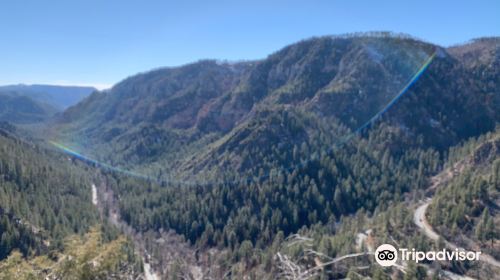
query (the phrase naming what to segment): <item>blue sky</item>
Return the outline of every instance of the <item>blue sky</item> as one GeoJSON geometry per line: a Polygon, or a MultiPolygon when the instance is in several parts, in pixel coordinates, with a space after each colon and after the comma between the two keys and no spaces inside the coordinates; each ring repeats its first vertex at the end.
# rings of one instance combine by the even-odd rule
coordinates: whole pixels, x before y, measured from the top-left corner
{"type": "Polygon", "coordinates": [[[236,60],[263,58],[286,45],[308,37],[362,31],[382,30],[408,33],[417,37],[445,46],[463,42],[476,37],[500,35],[500,0],[457,1],[439,0],[408,1],[400,0],[380,1],[336,0],[322,1],[318,0],[300,1],[289,0],[217,1],[167,1],[63,0],[42,1],[38,0],[0,1],[0,84],[25,83],[84,84],[106,87],[136,73],[163,66],[175,66],[207,58],[236,60]]]}

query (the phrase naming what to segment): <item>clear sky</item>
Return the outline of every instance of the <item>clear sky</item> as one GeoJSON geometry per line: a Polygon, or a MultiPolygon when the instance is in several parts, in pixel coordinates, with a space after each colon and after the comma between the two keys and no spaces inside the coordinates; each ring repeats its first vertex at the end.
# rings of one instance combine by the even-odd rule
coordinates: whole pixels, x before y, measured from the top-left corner
{"type": "Polygon", "coordinates": [[[386,31],[403,32],[445,46],[464,42],[476,37],[500,35],[500,0],[421,0],[417,1],[395,0],[324,0],[259,0],[245,1],[233,0],[223,1],[213,0],[143,1],[111,0],[6,0],[0,2],[0,84],[24,83],[87,84],[105,87],[135,73],[163,66],[175,66],[207,58],[235,60],[264,58],[269,54],[293,42],[314,36],[339,34],[360,31],[386,31]]]}

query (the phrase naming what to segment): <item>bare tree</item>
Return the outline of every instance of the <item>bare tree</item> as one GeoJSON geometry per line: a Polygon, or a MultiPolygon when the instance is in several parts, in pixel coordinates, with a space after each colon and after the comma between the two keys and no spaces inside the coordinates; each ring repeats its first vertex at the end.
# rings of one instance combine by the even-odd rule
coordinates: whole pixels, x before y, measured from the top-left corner
{"type": "MultiPolygon", "coordinates": [[[[373,255],[373,252],[365,252],[349,254],[333,258],[315,250],[313,250],[313,239],[295,234],[288,237],[285,242],[284,246],[288,248],[297,245],[304,247],[301,255],[297,258],[293,259],[289,256],[281,252],[277,252],[275,256],[277,267],[279,271],[279,278],[293,280],[307,280],[319,276],[322,271],[327,267],[351,258],[369,255],[373,255]]],[[[362,269],[367,267],[358,267],[362,269]]]]}

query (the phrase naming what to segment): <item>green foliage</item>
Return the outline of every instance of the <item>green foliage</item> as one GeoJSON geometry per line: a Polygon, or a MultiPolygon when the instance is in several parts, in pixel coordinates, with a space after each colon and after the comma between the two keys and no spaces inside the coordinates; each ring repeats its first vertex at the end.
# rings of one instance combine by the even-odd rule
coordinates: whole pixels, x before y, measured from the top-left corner
{"type": "Polygon", "coordinates": [[[73,235],[66,238],[64,242],[64,250],[60,252],[51,252],[50,255],[43,255],[28,259],[24,258],[19,251],[13,251],[8,258],[0,262],[0,279],[18,279],[20,280],[29,279],[128,279],[138,277],[141,273],[141,262],[134,253],[133,245],[122,236],[109,242],[103,242],[100,230],[93,228],[83,236],[73,235]]]}
{"type": "Polygon", "coordinates": [[[30,143],[21,141],[2,130],[0,134],[0,245],[0,259],[4,258],[14,249],[19,249],[25,256],[45,251],[52,247],[60,247],[62,238],[68,234],[86,232],[90,226],[98,222],[98,213],[91,203],[90,194],[91,174],[85,166],[76,164],[70,159],[30,143]]]}
{"type": "MultiPolygon", "coordinates": [[[[467,154],[462,161],[457,161],[447,166],[454,166],[456,176],[450,181],[440,187],[430,208],[428,221],[449,239],[460,240],[460,236],[465,235],[480,242],[492,241],[497,240],[500,236],[499,228],[500,222],[491,212],[496,210],[496,202],[500,196],[500,191],[498,182],[500,161],[498,158],[500,145],[499,130],[495,132],[467,142],[459,149],[455,149],[454,153],[467,154]]],[[[493,254],[499,254],[497,249],[490,248],[493,254]]]]}
{"type": "MultiPolygon", "coordinates": [[[[496,95],[498,67],[489,67],[497,58],[488,56],[470,67],[439,47],[409,38],[385,36],[354,36],[345,38],[331,37],[313,38],[286,47],[261,61],[229,64],[212,61],[203,61],[174,68],[159,69],[129,77],[106,92],[96,93],[84,101],[64,112],[56,126],[65,142],[83,153],[99,160],[143,173],[162,180],[179,179],[219,179],[234,171],[249,171],[238,176],[258,176],[260,167],[265,175],[291,157],[276,158],[275,149],[292,151],[302,149],[302,143],[318,141],[308,134],[319,127],[314,122],[308,121],[302,116],[292,116],[297,112],[310,112],[326,123],[334,122],[355,130],[383,109],[433,53],[437,54],[427,70],[384,116],[386,129],[378,137],[390,143],[390,153],[404,153],[407,147],[430,148],[442,152],[466,139],[492,130],[499,119],[500,98],[496,95]],[[488,75],[482,78],[475,67],[481,67],[488,75]],[[292,111],[290,117],[278,117],[282,111],[292,111]],[[267,165],[273,159],[280,161],[267,165]],[[266,156],[268,161],[260,162],[266,156]]],[[[323,147],[306,147],[311,151],[310,156],[324,152],[323,147]]],[[[338,133],[337,140],[347,135],[338,133]]],[[[498,42],[491,41],[492,49],[498,42]]]]}
{"type": "MultiPolygon", "coordinates": [[[[398,239],[401,246],[425,250],[435,245],[416,230],[408,204],[411,199],[417,200],[429,182],[429,177],[442,169],[446,158],[450,165],[472,149],[466,145],[447,150],[466,139],[493,130],[500,118],[496,58],[484,54],[481,60],[471,62],[466,50],[450,51],[409,38],[364,36],[339,38],[316,38],[291,45],[261,61],[230,64],[204,61],[175,68],[161,69],[127,78],[108,92],[97,92],[61,115],[55,128],[68,143],[78,144],[84,153],[103,161],[150,176],[148,181],[119,174],[105,173],[104,182],[117,199],[120,217],[140,234],[172,229],[201,250],[214,247],[227,251],[218,265],[234,275],[254,275],[258,267],[274,276],[273,256],[280,250],[295,258],[303,256],[306,246],[302,244],[286,247],[286,237],[298,233],[312,238],[309,247],[332,258],[363,249],[355,244],[357,234],[372,229],[370,237],[380,243],[398,239]],[[421,60],[435,51],[437,56],[427,70],[405,95],[379,119],[358,133],[352,133],[383,108],[405,84],[421,60]]],[[[98,215],[90,201],[91,169],[70,159],[2,134],[0,138],[0,259],[10,255],[0,266],[8,277],[32,277],[40,266],[57,265],[54,271],[62,278],[109,278],[109,272],[122,271],[121,264],[134,263],[130,249],[113,229],[103,226],[103,234],[92,231],[83,237],[63,238],[73,233],[83,234],[98,221],[98,215]],[[56,262],[47,255],[32,259],[52,248],[64,249],[56,262]],[[15,275],[16,268],[23,268],[27,275],[15,275]]],[[[479,242],[496,239],[498,225],[488,208],[488,202],[498,194],[500,161],[488,161],[488,172],[478,168],[464,171],[437,194],[430,211],[430,222],[449,236],[461,231],[474,232],[479,242]]],[[[374,266],[361,274],[343,268],[358,262],[371,264],[366,257],[337,267],[327,267],[321,274],[322,279],[367,275],[375,279],[389,279],[392,272],[397,278],[420,279],[425,275],[421,267],[410,263],[406,276],[374,266]]],[[[484,167],[484,152],[483,148],[472,161],[484,167]]],[[[185,265],[180,261],[172,264],[173,270],[183,270],[185,265]]],[[[305,257],[306,265],[314,264],[317,260],[305,257]]]]}

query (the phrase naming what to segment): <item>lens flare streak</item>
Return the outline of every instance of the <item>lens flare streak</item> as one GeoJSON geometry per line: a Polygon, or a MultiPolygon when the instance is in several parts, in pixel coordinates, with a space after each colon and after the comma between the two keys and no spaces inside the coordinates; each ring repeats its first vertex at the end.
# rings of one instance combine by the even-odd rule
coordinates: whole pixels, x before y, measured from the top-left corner
{"type": "Polygon", "coordinates": [[[52,145],[66,153],[78,159],[83,161],[103,168],[108,170],[125,174],[130,176],[137,177],[142,179],[151,180],[151,178],[142,174],[126,170],[95,160],[85,156],[60,143],[53,141],[49,141],[52,145]]]}
{"type": "Polygon", "coordinates": [[[416,72],[407,83],[403,89],[380,111],[376,114],[369,120],[355,131],[354,134],[362,130],[368,126],[376,120],[383,114],[398,100],[405,94],[408,90],[420,77],[422,75],[433,60],[436,55],[435,51],[425,62],[420,69],[416,71],[416,72]]]}
{"type": "MultiPolygon", "coordinates": [[[[70,155],[81,160],[111,171],[121,173],[130,176],[150,181],[154,181],[160,183],[171,183],[194,186],[207,185],[211,183],[208,182],[194,181],[183,180],[183,181],[160,179],[154,179],[149,176],[120,168],[95,160],[83,155],[76,151],[60,143],[54,141],[50,141],[51,144],[57,148],[70,155]]],[[[388,104],[366,122],[342,140],[333,145],[329,152],[332,152],[334,148],[337,148],[343,145],[364,129],[372,124],[377,120],[396,103],[421,76],[431,63],[436,55],[435,51],[413,75],[395,97],[390,100],[388,104]]],[[[312,158],[307,161],[293,167],[293,168],[302,167],[313,159],[312,158]]],[[[271,174],[267,174],[259,178],[262,179],[269,178],[271,174]]],[[[221,181],[222,184],[228,184],[232,182],[221,181]]],[[[252,180],[246,180],[249,182],[252,180]]],[[[218,182],[212,182],[214,184],[218,182]]]]}

